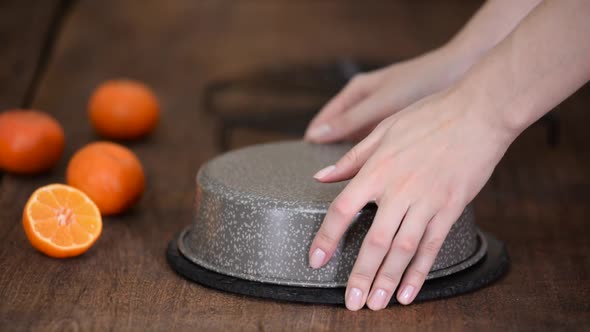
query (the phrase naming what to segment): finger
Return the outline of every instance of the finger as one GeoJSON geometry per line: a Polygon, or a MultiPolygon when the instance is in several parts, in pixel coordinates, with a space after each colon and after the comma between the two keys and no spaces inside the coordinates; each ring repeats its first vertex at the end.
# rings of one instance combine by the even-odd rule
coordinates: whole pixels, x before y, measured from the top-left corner
{"type": "Polygon", "coordinates": [[[375,276],[385,256],[390,249],[391,244],[395,234],[402,219],[407,210],[408,205],[399,200],[394,199],[379,207],[372,225],[364,239],[358,255],[348,280],[345,301],[347,308],[354,311],[361,309],[365,303],[375,276]]]}
{"type": "Polygon", "coordinates": [[[333,165],[328,166],[317,172],[314,176],[315,179],[321,182],[335,182],[349,179],[356,175],[363,166],[376,150],[378,147],[391,121],[386,119],[379,124],[372,133],[352,148],[341,158],[333,165]]]}
{"type": "Polygon", "coordinates": [[[368,307],[373,310],[379,310],[385,308],[393,295],[406,268],[412,259],[417,249],[428,223],[434,214],[433,209],[422,205],[412,205],[409,208],[393,241],[385,259],[378,272],[372,287],[368,303],[368,307]]]}
{"type": "Polygon", "coordinates": [[[323,136],[331,132],[333,128],[327,122],[331,119],[337,117],[352,107],[366,98],[369,94],[374,84],[371,74],[358,74],[333,98],[323,107],[310,123],[306,131],[304,138],[306,140],[315,142],[323,136]]]}
{"type": "Polygon", "coordinates": [[[345,112],[336,116],[326,120],[326,124],[331,127],[331,131],[324,134],[316,139],[319,143],[328,143],[344,139],[349,139],[355,136],[357,132],[367,127],[374,125],[389,115],[393,114],[399,109],[391,99],[391,91],[382,90],[375,92],[355,105],[345,112]]]}
{"type": "Polygon", "coordinates": [[[313,127],[320,123],[324,122],[334,116],[343,112],[354,105],[358,102],[366,97],[367,91],[363,78],[361,77],[356,77],[350,80],[342,90],[335,96],[328,101],[311,122],[309,127],[313,127]]]}
{"type": "Polygon", "coordinates": [[[359,142],[363,140],[365,138],[375,129],[379,122],[378,121],[376,122],[371,124],[360,129],[353,134],[351,135],[350,140],[354,142],[359,142]]]}
{"type": "Polygon", "coordinates": [[[371,198],[376,196],[376,187],[371,179],[355,177],[342,191],[331,204],[321,225],[312,242],[309,253],[309,263],[311,268],[318,268],[326,264],[332,256],[337,247],[342,236],[356,215],[367,203],[371,198]]]}
{"type": "Polygon", "coordinates": [[[450,229],[454,223],[461,215],[463,209],[449,209],[448,208],[440,211],[432,220],[429,224],[421,241],[417,252],[414,258],[406,270],[399,288],[397,296],[398,302],[405,305],[409,304],[413,301],[420,290],[437,256],[450,229]]]}

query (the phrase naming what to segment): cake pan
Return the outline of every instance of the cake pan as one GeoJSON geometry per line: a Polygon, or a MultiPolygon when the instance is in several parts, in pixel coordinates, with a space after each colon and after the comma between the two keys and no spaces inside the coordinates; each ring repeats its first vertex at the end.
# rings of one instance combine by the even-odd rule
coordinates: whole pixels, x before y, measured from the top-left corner
{"type": "MultiPolygon", "coordinates": [[[[175,245],[184,258],[200,267],[222,275],[261,283],[302,287],[341,288],[345,285],[362,242],[378,207],[370,203],[358,213],[341,241],[332,259],[322,268],[314,270],[308,266],[308,250],[330,204],[348,182],[322,184],[315,181],[312,176],[316,171],[337,161],[351,146],[346,144],[340,145],[315,145],[299,141],[288,141],[254,146],[230,152],[213,159],[202,167],[196,176],[196,194],[195,215],[192,224],[180,234],[175,245]]],[[[475,225],[473,210],[469,205],[451,229],[428,276],[430,280],[448,276],[464,270],[477,263],[486,255],[488,244],[487,238],[475,225]]]]}

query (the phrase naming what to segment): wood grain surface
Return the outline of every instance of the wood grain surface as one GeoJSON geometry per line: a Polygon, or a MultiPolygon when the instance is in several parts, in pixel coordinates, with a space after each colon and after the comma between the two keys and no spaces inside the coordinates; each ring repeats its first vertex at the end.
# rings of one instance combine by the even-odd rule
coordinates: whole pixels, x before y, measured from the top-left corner
{"type": "MultiPolygon", "coordinates": [[[[15,0],[2,3],[0,32],[2,64],[0,72],[0,105],[5,108],[22,105],[39,56],[47,56],[47,65],[32,93],[31,106],[50,112],[64,125],[68,144],[60,165],[51,173],[31,178],[5,174],[0,183],[0,330],[263,330],[371,330],[588,330],[590,326],[590,137],[590,89],[586,86],[557,109],[562,121],[562,136],[559,146],[548,147],[543,127],[532,127],[511,147],[475,203],[478,224],[507,243],[513,262],[510,273],[497,283],[477,292],[453,298],[373,312],[368,310],[352,313],[340,307],[283,303],[222,293],[188,282],[172,272],[165,260],[166,243],[184,226],[192,222],[195,173],[202,164],[219,153],[214,142],[218,124],[213,116],[200,109],[201,88],[210,80],[277,63],[319,61],[348,55],[384,60],[405,58],[443,44],[479,6],[479,2],[397,1],[191,1],[115,1],[77,1],[64,17],[52,53],[41,55],[50,22],[57,7],[56,2],[38,1],[28,7],[15,0]],[[37,253],[27,242],[20,221],[23,204],[37,186],[64,181],[65,164],[76,149],[98,138],[87,121],[86,104],[92,89],[104,79],[127,76],[147,82],[157,93],[162,105],[162,120],[155,133],[145,140],[127,144],[142,160],[147,176],[147,190],[139,205],[126,215],[105,218],[104,232],[94,247],[78,259],[54,260],[37,253]]],[[[233,139],[234,148],[284,136],[265,133],[237,133],[233,139]]]]}
{"type": "Polygon", "coordinates": [[[30,105],[36,85],[36,80],[43,68],[45,55],[48,45],[46,41],[50,40],[52,34],[58,27],[57,22],[63,9],[67,5],[66,1],[53,0],[43,1],[25,0],[21,1],[0,1],[0,40],[2,44],[0,48],[0,58],[2,62],[0,69],[0,109],[13,108],[30,105]]]}

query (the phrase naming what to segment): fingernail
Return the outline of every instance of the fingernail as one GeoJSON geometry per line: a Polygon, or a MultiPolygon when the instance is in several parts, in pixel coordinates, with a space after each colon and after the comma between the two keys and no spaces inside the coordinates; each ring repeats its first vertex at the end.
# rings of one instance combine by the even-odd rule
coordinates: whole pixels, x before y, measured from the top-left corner
{"type": "Polygon", "coordinates": [[[310,261],[309,263],[312,268],[316,269],[320,267],[321,267],[322,263],[323,263],[326,256],[325,252],[322,249],[318,248],[311,254],[310,261]]]}
{"type": "Polygon", "coordinates": [[[346,307],[350,310],[356,311],[362,308],[362,299],[363,295],[361,290],[357,288],[351,288],[348,292],[346,302],[346,307]]]}
{"type": "Polygon", "coordinates": [[[335,165],[331,165],[322,169],[316,173],[313,177],[318,180],[320,180],[330,174],[336,167],[335,165]]]}
{"type": "Polygon", "coordinates": [[[378,289],[372,293],[370,297],[368,302],[368,306],[372,309],[375,310],[379,310],[385,308],[386,304],[387,294],[383,289],[378,289]]]}
{"type": "Polygon", "coordinates": [[[313,139],[317,139],[322,137],[329,133],[331,130],[331,126],[327,124],[324,124],[319,126],[311,128],[310,129],[307,133],[306,137],[313,139]]]}
{"type": "Polygon", "coordinates": [[[399,299],[402,304],[408,304],[411,302],[414,290],[414,287],[410,285],[407,285],[403,290],[400,296],[400,299],[399,299]]]}

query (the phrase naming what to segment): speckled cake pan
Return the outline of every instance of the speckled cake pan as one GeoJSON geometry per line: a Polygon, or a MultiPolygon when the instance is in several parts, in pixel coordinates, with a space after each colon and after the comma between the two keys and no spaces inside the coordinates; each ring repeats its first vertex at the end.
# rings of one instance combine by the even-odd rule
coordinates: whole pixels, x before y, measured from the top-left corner
{"type": "MultiPolygon", "coordinates": [[[[350,145],[314,145],[298,141],[290,141],[255,146],[233,151],[216,158],[204,165],[198,173],[196,181],[196,210],[194,222],[178,239],[177,247],[181,254],[192,263],[220,274],[252,281],[288,286],[333,288],[345,285],[363,239],[372,222],[376,209],[375,204],[369,204],[357,214],[330,262],[321,269],[314,270],[309,267],[307,254],[313,237],[319,228],[331,202],[347,183],[323,184],[314,181],[313,174],[318,170],[333,163],[349,149],[350,145]]],[[[485,256],[488,244],[486,238],[475,226],[473,210],[469,206],[453,226],[429,274],[428,279],[444,277],[468,268],[478,262],[485,256]]]]}

